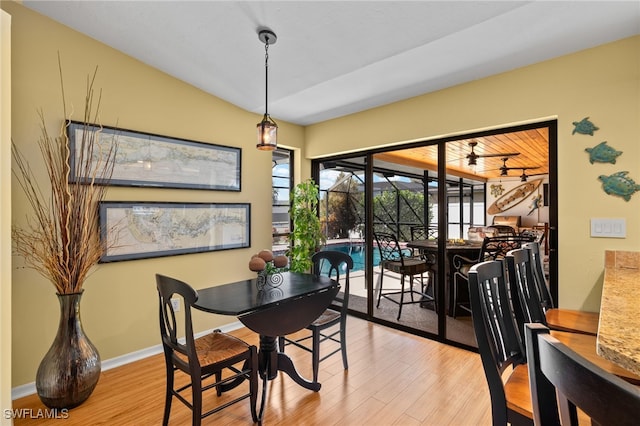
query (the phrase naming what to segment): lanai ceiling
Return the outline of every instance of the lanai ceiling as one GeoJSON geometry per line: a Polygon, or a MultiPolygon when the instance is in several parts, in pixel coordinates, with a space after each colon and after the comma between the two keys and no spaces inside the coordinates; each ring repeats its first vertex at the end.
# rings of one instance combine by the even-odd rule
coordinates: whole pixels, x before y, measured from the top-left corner
{"type": "MultiPolygon", "coordinates": [[[[483,181],[489,179],[526,176],[543,175],[548,174],[549,170],[548,157],[549,148],[548,144],[549,140],[548,127],[540,128],[453,141],[446,144],[446,154],[448,175],[483,181]],[[469,157],[472,149],[470,144],[475,144],[472,151],[478,155],[475,165],[470,164],[469,157]],[[508,170],[501,170],[506,166],[508,170]]],[[[423,147],[403,149],[395,151],[375,154],[376,160],[422,170],[437,171],[437,145],[423,147]]]]}

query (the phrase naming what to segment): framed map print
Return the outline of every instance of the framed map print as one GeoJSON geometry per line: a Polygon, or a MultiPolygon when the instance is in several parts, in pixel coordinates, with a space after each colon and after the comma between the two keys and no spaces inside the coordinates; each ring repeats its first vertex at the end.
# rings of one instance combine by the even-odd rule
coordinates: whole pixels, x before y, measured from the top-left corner
{"type": "Polygon", "coordinates": [[[250,247],[250,203],[183,203],[161,202],[121,202],[105,201],[100,203],[99,211],[100,217],[101,238],[107,249],[99,263],[222,250],[250,247]]]}
{"type": "Polygon", "coordinates": [[[113,174],[109,181],[99,183],[120,186],[133,186],[236,191],[241,191],[241,149],[232,147],[193,141],[80,122],[68,121],[67,132],[69,138],[71,171],[70,182],[88,182],[89,176],[77,176],[74,164],[82,159],[84,132],[96,132],[96,144],[98,153],[91,160],[94,165],[90,170],[99,169],[102,159],[99,155],[99,151],[108,151],[115,143],[116,153],[113,174]]]}

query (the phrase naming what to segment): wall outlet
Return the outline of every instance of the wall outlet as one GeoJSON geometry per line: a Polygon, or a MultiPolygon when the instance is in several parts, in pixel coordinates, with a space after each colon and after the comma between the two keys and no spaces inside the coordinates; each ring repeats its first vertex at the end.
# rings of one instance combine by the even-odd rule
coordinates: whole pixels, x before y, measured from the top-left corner
{"type": "Polygon", "coordinates": [[[171,298],[173,299],[170,299],[174,312],[179,312],[180,310],[180,299],[175,298],[171,298]]]}

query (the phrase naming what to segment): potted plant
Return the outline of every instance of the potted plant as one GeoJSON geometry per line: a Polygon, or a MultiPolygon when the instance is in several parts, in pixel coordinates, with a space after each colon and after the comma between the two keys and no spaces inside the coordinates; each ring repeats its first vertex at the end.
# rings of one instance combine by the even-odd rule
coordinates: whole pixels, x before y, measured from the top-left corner
{"type": "Polygon", "coordinates": [[[318,216],[319,187],[311,178],[295,186],[291,196],[291,202],[290,215],[292,220],[293,228],[290,237],[290,246],[287,254],[290,262],[289,266],[289,270],[295,272],[308,272],[312,267],[311,256],[325,243],[326,238],[322,231],[320,220],[318,216]]]}
{"type": "MultiPolygon", "coordinates": [[[[12,232],[13,250],[24,258],[25,266],[34,269],[54,285],[60,304],[60,320],[57,334],[51,347],[41,362],[36,375],[36,390],[44,404],[52,408],[71,408],[80,404],[89,397],[96,385],[100,374],[101,364],[97,350],[84,333],[80,319],[79,306],[85,280],[105,251],[99,235],[98,204],[104,197],[107,183],[111,177],[115,160],[115,150],[104,152],[99,147],[99,132],[84,131],[75,138],[76,155],[73,161],[67,133],[67,115],[64,87],[62,83],[62,90],[64,121],[57,136],[53,136],[47,130],[43,111],[39,111],[40,135],[37,141],[47,174],[49,189],[39,184],[27,159],[12,140],[13,172],[33,212],[24,225],[14,225],[12,232]],[[82,178],[80,182],[70,182],[71,174],[82,178]]],[[[93,112],[93,86],[97,70],[88,79],[83,123],[97,122],[100,101],[93,112]]]]}

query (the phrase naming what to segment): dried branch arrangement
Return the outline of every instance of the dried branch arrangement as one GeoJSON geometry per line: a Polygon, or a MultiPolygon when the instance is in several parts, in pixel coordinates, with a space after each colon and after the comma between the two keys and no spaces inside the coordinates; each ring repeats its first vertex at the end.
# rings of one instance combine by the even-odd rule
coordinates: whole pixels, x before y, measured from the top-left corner
{"type": "MultiPolygon", "coordinates": [[[[84,130],[81,138],[77,139],[76,146],[79,156],[72,163],[67,128],[68,122],[63,123],[58,136],[52,136],[46,128],[44,114],[42,110],[38,112],[40,124],[40,134],[38,142],[50,183],[50,191],[44,191],[36,180],[28,161],[12,140],[12,153],[14,160],[13,173],[22,188],[33,211],[33,216],[28,217],[25,227],[13,226],[12,235],[15,252],[25,258],[26,265],[51,281],[59,294],[81,293],[84,282],[107,248],[100,241],[98,202],[104,199],[107,187],[94,183],[108,181],[112,176],[116,153],[114,148],[102,152],[100,144],[100,132],[84,130]],[[82,183],[69,182],[71,163],[74,167],[76,176],[88,176],[82,183]]],[[[88,76],[83,123],[97,123],[101,95],[94,99],[94,84],[97,71],[97,67],[92,76],[88,76]]],[[[59,64],[64,117],[68,120],[61,66],[59,64]]]]}

